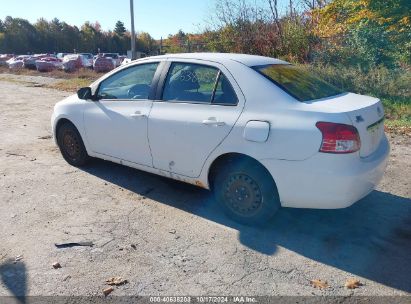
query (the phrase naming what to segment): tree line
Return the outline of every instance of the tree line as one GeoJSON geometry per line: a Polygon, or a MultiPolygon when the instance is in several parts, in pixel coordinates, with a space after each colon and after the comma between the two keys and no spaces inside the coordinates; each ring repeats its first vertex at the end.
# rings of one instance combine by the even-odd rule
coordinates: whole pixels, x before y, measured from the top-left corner
{"type": "MultiPolygon", "coordinates": [[[[73,52],[88,52],[97,53],[98,51],[105,52],[114,52],[124,54],[130,49],[131,34],[126,29],[123,22],[119,21],[116,23],[113,31],[102,31],[101,26],[98,22],[92,23],[86,22],[79,28],[60,21],[56,18],[50,21],[40,18],[36,23],[32,24],[28,21],[24,19],[8,16],[4,20],[0,20],[0,53],[13,53],[17,54],[38,53],[73,52]]],[[[152,54],[158,51],[158,47],[154,39],[148,33],[142,32],[137,34],[136,43],[138,50],[147,54],[152,54]]]]}
{"type": "MultiPolygon", "coordinates": [[[[257,1],[239,0],[218,0],[213,14],[201,32],[196,34],[185,33],[181,30],[161,41],[156,41],[147,33],[138,33],[137,38],[137,50],[150,55],[161,53],[206,51],[233,52],[255,54],[281,58],[294,62],[349,65],[364,68],[381,65],[388,67],[409,66],[411,62],[411,22],[410,18],[411,4],[410,0],[287,0],[287,9],[279,8],[279,0],[261,0],[257,1]]],[[[114,52],[125,53],[129,48],[131,35],[119,20],[112,31],[102,31],[100,24],[87,22],[79,28],[55,19],[48,21],[42,18],[33,24],[21,18],[7,17],[0,21],[0,53],[55,52],[100,52],[114,52]]]]}
{"type": "Polygon", "coordinates": [[[200,34],[186,34],[180,31],[165,41],[167,51],[173,52],[202,50],[256,54],[285,59],[292,62],[354,66],[366,69],[376,66],[384,66],[388,68],[411,65],[411,1],[407,0],[287,0],[286,12],[280,13],[279,0],[248,1],[244,0],[219,0],[216,4],[215,12],[205,30],[200,34]]]}

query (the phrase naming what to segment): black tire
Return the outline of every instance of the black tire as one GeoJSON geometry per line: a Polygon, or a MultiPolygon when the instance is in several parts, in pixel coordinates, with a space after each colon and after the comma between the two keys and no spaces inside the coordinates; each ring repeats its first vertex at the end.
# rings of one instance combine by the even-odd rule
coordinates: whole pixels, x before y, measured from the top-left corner
{"type": "Polygon", "coordinates": [[[75,126],[71,123],[65,122],[58,128],[57,133],[57,142],[62,155],[65,160],[71,165],[76,167],[80,167],[85,165],[89,161],[89,157],[86,150],[81,136],[75,126]]]}
{"type": "Polygon", "coordinates": [[[280,202],[276,185],[273,179],[266,169],[255,161],[247,159],[236,159],[220,167],[214,179],[213,189],[216,200],[221,204],[224,211],[228,216],[238,222],[248,225],[264,225],[271,219],[280,207],[280,202]]]}

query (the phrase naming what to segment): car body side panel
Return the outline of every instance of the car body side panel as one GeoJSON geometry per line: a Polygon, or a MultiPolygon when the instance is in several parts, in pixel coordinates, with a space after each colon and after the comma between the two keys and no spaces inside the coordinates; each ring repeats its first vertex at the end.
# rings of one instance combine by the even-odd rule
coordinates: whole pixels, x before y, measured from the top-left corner
{"type": "Polygon", "coordinates": [[[107,155],[147,166],[152,166],[152,159],[147,137],[147,118],[151,109],[152,101],[148,100],[107,100],[109,99],[95,102],[88,102],[84,107],[84,120],[85,132],[90,149],[95,153],[107,155]],[[137,117],[133,117],[134,113],[138,113],[146,116],[137,117]]]}
{"type": "Polygon", "coordinates": [[[205,161],[212,151],[228,136],[239,117],[244,107],[245,99],[242,92],[229,72],[223,65],[212,62],[192,60],[189,61],[180,59],[178,62],[184,62],[204,65],[214,67],[222,71],[230,81],[236,93],[238,100],[238,104],[233,106],[227,106],[186,102],[158,101],[154,102],[152,110],[150,114],[148,126],[148,135],[153,158],[154,167],[162,170],[189,177],[196,177],[200,175],[201,169],[205,161]],[[212,119],[221,123],[224,125],[208,125],[203,122],[212,119]]]}
{"type": "Polygon", "coordinates": [[[82,138],[85,145],[87,151],[90,156],[91,150],[90,152],[89,146],[86,139],[83,116],[83,111],[85,104],[89,101],[79,100],[76,94],[70,96],[63,100],[59,102],[55,105],[51,123],[53,135],[55,141],[57,144],[56,137],[56,127],[58,123],[61,119],[66,119],[73,123],[79,132],[82,138]]]}
{"type": "Polygon", "coordinates": [[[247,98],[243,112],[229,135],[208,158],[203,168],[201,176],[205,176],[203,171],[207,172],[213,161],[221,155],[228,153],[240,153],[248,155],[256,160],[269,159],[300,161],[309,158],[318,152],[322,141],[322,134],[315,125],[317,121],[332,121],[342,123],[351,123],[348,115],[337,113],[323,113],[309,110],[306,105],[297,101],[264,77],[248,67],[235,62],[230,68],[237,82],[247,98]],[[270,124],[270,131],[267,141],[257,143],[247,140],[243,137],[244,129],[248,122],[254,120],[265,121],[270,124]]]}

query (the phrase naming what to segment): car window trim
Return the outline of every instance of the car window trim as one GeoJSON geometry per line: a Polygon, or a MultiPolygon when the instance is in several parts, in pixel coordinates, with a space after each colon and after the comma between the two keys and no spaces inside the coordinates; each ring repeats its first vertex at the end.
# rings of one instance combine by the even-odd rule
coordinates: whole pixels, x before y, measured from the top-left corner
{"type": "Polygon", "coordinates": [[[166,79],[172,63],[171,61],[165,61],[160,75],[158,80],[155,94],[155,98],[154,100],[158,102],[163,102],[162,97],[166,79]]]}
{"type": "Polygon", "coordinates": [[[239,102],[239,99],[230,81],[221,70],[220,68],[211,65],[200,63],[185,61],[171,60],[173,61],[167,61],[163,67],[163,71],[159,80],[157,84],[157,90],[156,95],[155,102],[163,102],[183,104],[201,104],[205,105],[228,106],[237,106],[239,102]],[[204,66],[213,68],[218,70],[218,71],[214,85],[211,101],[207,103],[203,102],[187,101],[168,101],[163,99],[163,95],[167,78],[170,72],[173,63],[188,64],[192,64],[204,66]],[[214,103],[215,92],[217,88],[218,82],[221,76],[221,74],[225,76],[230,83],[230,85],[237,98],[236,104],[228,104],[214,103]]]}
{"type": "Polygon", "coordinates": [[[103,80],[99,83],[94,95],[96,96],[96,100],[99,101],[129,101],[150,100],[154,100],[155,98],[157,85],[159,80],[160,74],[162,71],[162,67],[165,62],[166,61],[154,61],[152,62],[146,62],[133,65],[119,70],[103,80]],[[154,74],[152,82],[150,88],[149,95],[147,99],[129,99],[125,98],[119,99],[111,99],[97,98],[101,87],[101,84],[108,79],[117,74],[126,70],[130,69],[147,64],[158,64],[155,74],[154,74]]]}
{"type": "Polygon", "coordinates": [[[212,105],[214,100],[217,87],[220,77],[221,73],[222,73],[220,69],[218,69],[218,71],[215,81],[213,91],[210,102],[210,105],[211,103],[212,105]]]}
{"type": "Polygon", "coordinates": [[[237,106],[239,102],[239,99],[236,92],[235,92],[234,88],[231,83],[230,81],[220,69],[220,72],[218,76],[217,83],[216,81],[215,87],[211,104],[213,105],[224,106],[237,106]],[[220,80],[221,75],[222,75],[226,78],[230,85],[230,86],[236,97],[236,102],[232,104],[220,103],[214,102],[215,94],[219,80],[220,80]]]}

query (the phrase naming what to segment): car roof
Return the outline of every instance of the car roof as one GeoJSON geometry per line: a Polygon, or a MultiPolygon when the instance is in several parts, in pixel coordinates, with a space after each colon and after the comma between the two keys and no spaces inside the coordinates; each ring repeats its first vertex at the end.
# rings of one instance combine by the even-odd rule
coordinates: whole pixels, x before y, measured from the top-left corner
{"type": "Polygon", "coordinates": [[[180,54],[170,54],[152,57],[146,57],[145,59],[155,58],[174,59],[193,59],[206,60],[218,62],[223,63],[229,61],[235,61],[243,64],[250,67],[255,66],[271,64],[288,64],[288,62],[273,58],[261,56],[243,54],[229,53],[182,53],[180,54]]]}

